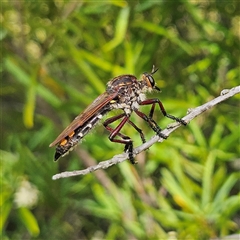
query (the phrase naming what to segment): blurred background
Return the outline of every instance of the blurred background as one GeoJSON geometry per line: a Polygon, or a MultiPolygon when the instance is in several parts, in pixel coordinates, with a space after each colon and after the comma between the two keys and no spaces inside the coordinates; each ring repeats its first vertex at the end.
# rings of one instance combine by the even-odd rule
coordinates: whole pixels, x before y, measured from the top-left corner
{"type": "MultiPolygon", "coordinates": [[[[111,78],[121,74],[134,74],[139,78],[143,72],[150,72],[153,65],[159,68],[154,77],[162,93],[153,93],[150,97],[159,97],[168,113],[182,118],[189,108],[194,108],[218,96],[223,89],[235,87],[239,84],[239,70],[240,6],[237,1],[57,1],[3,1],[1,5],[1,77],[1,174],[1,221],[2,239],[198,239],[207,239],[238,233],[240,224],[239,164],[239,95],[231,98],[193,120],[188,126],[179,128],[163,143],[158,143],[136,157],[139,163],[133,166],[127,161],[107,169],[86,175],[53,181],[52,176],[56,173],[87,168],[123,152],[123,145],[108,141],[108,132],[100,125],[94,129],[74,151],[57,162],[53,161],[55,149],[48,146],[62,130],[100,94],[104,92],[106,84],[111,78]]],[[[147,141],[155,134],[142,120],[133,115],[131,119],[144,131],[147,141]]],[[[139,136],[133,128],[126,125],[122,131],[134,140],[135,147],[141,144],[139,136]]],[[[160,111],[156,110],[154,118],[163,129],[173,121],[163,117],[160,111]]],[[[147,106],[143,111],[149,111],[147,106]]]]}

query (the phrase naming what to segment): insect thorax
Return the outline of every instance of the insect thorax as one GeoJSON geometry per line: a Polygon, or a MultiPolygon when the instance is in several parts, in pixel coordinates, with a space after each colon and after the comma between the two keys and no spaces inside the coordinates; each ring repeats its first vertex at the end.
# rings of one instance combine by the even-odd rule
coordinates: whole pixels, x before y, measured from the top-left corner
{"type": "Polygon", "coordinates": [[[125,113],[129,115],[134,109],[138,109],[139,107],[139,103],[146,99],[144,92],[146,92],[148,88],[144,87],[142,82],[137,80],[135,76],[129,75],[125,75],[116,78],[109,82],[107,90],[109,93],[113,91],[117,91],[118,94],[117,94],[116,98],[111,101],[110,102],[111,109],[122,109],[126,112],[125,113]]]}

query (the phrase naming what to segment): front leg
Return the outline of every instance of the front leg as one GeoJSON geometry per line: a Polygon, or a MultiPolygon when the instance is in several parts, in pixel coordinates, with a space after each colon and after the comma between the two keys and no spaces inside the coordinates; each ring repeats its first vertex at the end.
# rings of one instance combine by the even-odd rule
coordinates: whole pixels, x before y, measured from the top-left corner
{"type": "Polygon", "coordinates": [[[187,125],[187,123],[183,120],[167,113],[162,103],[159,99],[155,98],[157,99],[148,99],[141,102],[140,105],[152,105],[149,115],[150,116],[148,117],[152,119],[155,108],[155,105],[158,104],[162,113],[164,116],[176,121],[184,125],[187,125]]]}

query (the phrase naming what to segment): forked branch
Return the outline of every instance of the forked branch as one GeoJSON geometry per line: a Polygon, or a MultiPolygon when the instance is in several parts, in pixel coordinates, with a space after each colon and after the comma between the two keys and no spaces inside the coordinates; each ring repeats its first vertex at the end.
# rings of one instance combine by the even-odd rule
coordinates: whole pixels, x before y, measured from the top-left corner
{"type": "MultiPolygon", "coordinates": [[[[104,169],[108,168],[113,165],[120,163],[128,159],[128,154],[126,153],[121,153],[123,154],[115,155],[113,158],[109,160],[103,161],[98,164],[94,166],[89,167],[83,170],[68,171],[66,172],[59,173],[53,176],[52,179],[55,180],[61,178],[65,178],[73,176],[84,175],[100,169],[104,169]]],[[[226,89],[221,92],[220,96],[196,108],[188,110],[188,114],[184,117],[182,119],[186,121],[188,123],[193,119],[202,113],[209,109],[210,109],[221,102],[239,93],[240,93],[240,86],[238,86],[231,89],[226,89]]],[[[134,149],[134,156],[147,149],[157,142],[162,142],[166,139],[164,139],[156,135],[152,137],[149,141],[134,149]]],[[[176,122],[176,123],[171,124],[165,129],[161,132],[165,135],[168,136],[174,131],[181,126],[181,124],[176,122]]]]}

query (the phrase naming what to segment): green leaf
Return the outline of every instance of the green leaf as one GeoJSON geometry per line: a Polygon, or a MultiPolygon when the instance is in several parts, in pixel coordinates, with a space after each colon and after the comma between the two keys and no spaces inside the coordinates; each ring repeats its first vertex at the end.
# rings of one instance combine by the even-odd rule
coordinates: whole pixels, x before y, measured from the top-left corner
{"type": "Polygon", "coordinates": [[[103,46],[103,51],[107,52],[108,51],[112,50],[112,49],[117,47],[124,39],[126,35],[127,28],[129,15],[130,13],[130,8],[128,7],[124,7],[120,12],[119,17],[118,15],[115,31],[115,35],[113,39],[109,42],[103,46]]]}
{"type": "Polygon", "coordinates": [[[94,88],[95,86],[96,91],[100,93],[102,93],[104,92],[106,87],[105,86],[99,78],[94,72],[94,71],[88,63],[88,62],[84,60],[83,56],[82,56],[80,51],[76,48],[69,42],[67,44],[72,57],[73,57],[73,59],[79,68],[88,79],[91,83],[94,88]]]}
{"type": "MultiPolygon", "coordinates": [[[[1,208],[0,221],[0,232],[2,232],[6,222],[11,211],[12,207],[13,204],[9,201],[5,201],[4,204],[1,204],[1,208]]],[[[3,194],[2,192],[1,194],[3,194]]]]}
{"type": "Polygon", "coordinates": [[[194,121],[192,121],[191,124],[188,125],[194,134],[195,139],[199,146],[206,148],[207,147],[207,143],[202,131],[199,125],[194,121]]]}
{"type": "Polygon", "coordinates": [[[232,173],[226,180],[222,185],[219,190],[216,194],[215,198],[214,199],[214,204],[217,205],[221,205],[222,201],[223,203],[224,199],[226,199],[235,183],[239,180],[239,173],[232,173]]]}
{"type": "Polygon", "coordinates": [[[27,97],[25,105],[23,111],[23,119],[24,125],[28,128],[32,128],[34,124],[34,112],[35,106],[36,92],[36,88],[35,84],[31,84],[28,89],[27,92],[27,97]]]}
{"type": "MultiPolygon", "coordinates": [[[[26,73],[23,69],[21,69],[18,65],[13,59],[9,58],[7,58],[5,62],[6,67],[9,72],[15,76],[16,80],[22,84],[27,87],[30,86],[31,86],[31,79],[30,75],[26,73]]],[[[58,107],[61,103],[61,102],[58,98],[42,85],[38,84],[36,88],[38,88],[36,90],[39,95],[49,103],[55,107],[58,107]]],[[[30,90],[33,91],[31,94],[34,94],[35,90],[30,90]]],[[[31,98],[33,97],[31,96],[30,96],[31,98]]]]}
{"type": "Polygon", "coordinates": [[[211,151],[208,156],[204,167],[203,178],[202,183],[202,199],[201,204],[203,210],[207,204],[211,201],[212,194],[212,177],[215,163],[216,157],[216,155],[214,151],[211,151]]]}
{"type": "Polygon", "coordinates": [[[40,231],[37,220],[30,210],[26,208],[22,207],[17,209],[18,215],[22,222],[28,230],[31,235],[31,236],[36,237],[39,235],[40,231]]]}
{"type": "Polygon", "coordinates": [[[161,26],[155,24],[151,22],[144,21],[139,24],[135,24],[136,27],[139,27],[156,34],[161,35],[165,37],[177,45],[182,49],[188,53],[190,55],[194,54],[193,53],[193,50],[191,46],[186,42],[182,40],[181,39],[175,32],[167,29],[161,26]]]}
{"type": "Polygon", "coordinates": [[[201,212],[200,208],[194,200],[194,199],[189,197],[187,193],[183,191],[183,190],[181,187],[174,178],[170,171],[166,170],[168,169],[163,169],[162,171],[163,179],[163,183],[166,189],[172,194],[174,199],[176,203],[184,209],[188,209],[190,211],[194,213],[198,213],[201,212]]]}
{"type": "Polygon", "coordinates": [[[212,148],[217,147],[215,146],[219,146],[219,144],[221,141],[222,140],[222,136],[224,129],[223,125],[219,123],[217,123],[214,128],[214,130],[211,135],[209,142],[209,146],[212,148]]]}

